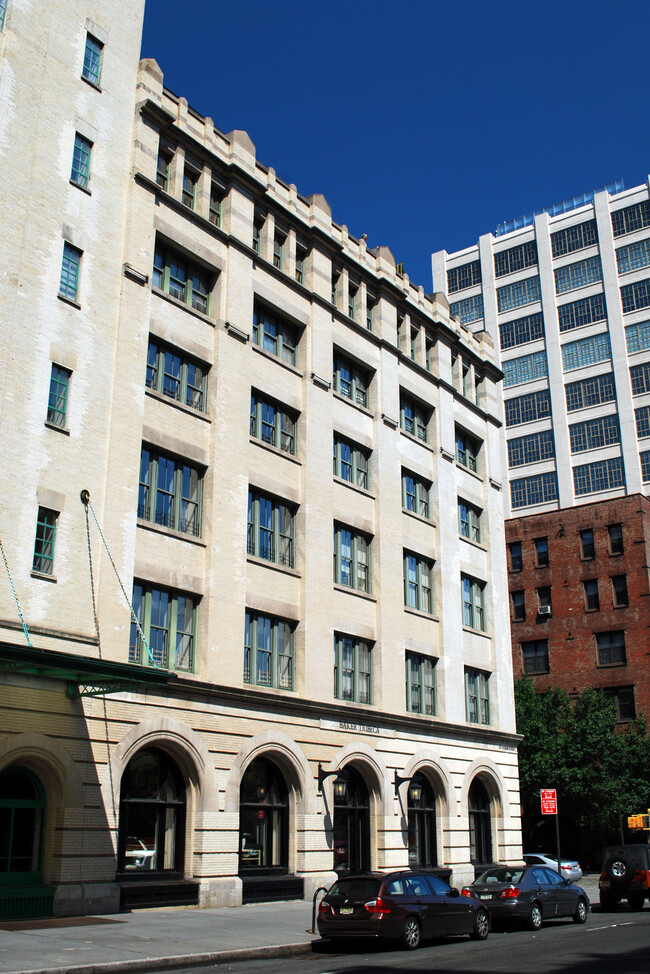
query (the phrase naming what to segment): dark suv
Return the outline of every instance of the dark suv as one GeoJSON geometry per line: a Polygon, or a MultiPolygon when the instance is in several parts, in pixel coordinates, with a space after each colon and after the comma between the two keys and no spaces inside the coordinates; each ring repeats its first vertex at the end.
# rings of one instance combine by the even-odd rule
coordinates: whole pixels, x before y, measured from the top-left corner
{"type": "Polygon", "coordinates": [[[623,845],[604,847],[602,855],[602,870],[599,882],[600,905],[603,910],[615,911],[620,901],[626,898],[631,910],[642,910],[645,898],[650,900],[650,846],[641,844],[621,844],[623,845]]]}

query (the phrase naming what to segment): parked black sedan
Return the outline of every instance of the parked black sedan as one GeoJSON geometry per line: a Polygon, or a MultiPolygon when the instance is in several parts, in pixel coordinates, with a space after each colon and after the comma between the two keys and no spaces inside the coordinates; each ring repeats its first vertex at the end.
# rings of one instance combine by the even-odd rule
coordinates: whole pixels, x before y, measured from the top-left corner
{"type": "Polygon", "coordinates": [[[487,907],[493,921],[521,921],[531,929],[538,930],[545,920],[571,917],[575,923],[586,923],[589,910],[589,899],[586,892],[579,886],[563,879],[557,872],[545,866],[537,865],[522,868],[499,865],[485,871],[470,885],[463,888],[462,893],[464,897],[473,898],[487,907]]]}
{"type": "Polygon", "coordinates": [[[484,940],[489,935],[490,921],[488,911],[477,899],[463,896],[434,874],[401,870],[389,873],[369,873],[347,876],[336,881],[319,904],[318,927],[321,937],[333,940],[349,937],[372,937],[400,940],[406,949],[415,949],[423,938],[469,934],[473,939],[484,940]]]}

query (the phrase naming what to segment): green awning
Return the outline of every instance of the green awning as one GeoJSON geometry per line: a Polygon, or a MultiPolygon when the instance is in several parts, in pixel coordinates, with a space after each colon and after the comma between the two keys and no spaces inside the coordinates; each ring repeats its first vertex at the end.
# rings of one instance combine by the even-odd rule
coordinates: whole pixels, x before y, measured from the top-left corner
{"type": "Polygon", "coordinates": [[[169,671],[141,665],[89,658],[62,652],[25,647],[2,643],[0,647],[0,672],[13,672],[68,682],[66,694],[72,698],[163,687],[175,681],[177,676],[169,671]]]}

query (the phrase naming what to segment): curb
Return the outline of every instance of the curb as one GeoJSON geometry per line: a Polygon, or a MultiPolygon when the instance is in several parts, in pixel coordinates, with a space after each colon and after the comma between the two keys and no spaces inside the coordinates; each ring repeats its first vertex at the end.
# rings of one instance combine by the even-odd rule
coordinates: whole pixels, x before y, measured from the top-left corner
{"type": "Polygon", "coordinates": [[[3,974],[115,974],[119,972],[141,972],[183,969],[228,961],[234,962],[258,958],[272,959],[278,957],[298,956],[311,953],[313,941],[306,943],[289,944],[224,950],[197,954],[177,955],[169,957],[151,957],[83,965],[3,972],[3,974]]]}

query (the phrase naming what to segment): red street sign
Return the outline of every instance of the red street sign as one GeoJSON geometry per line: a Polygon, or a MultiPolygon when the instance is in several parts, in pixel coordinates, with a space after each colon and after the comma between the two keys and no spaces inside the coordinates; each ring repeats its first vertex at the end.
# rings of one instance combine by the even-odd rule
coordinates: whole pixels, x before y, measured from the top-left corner
{"type": "Polygon", "coordinates": [[[541,789],[540,793],[541,801],[541,810],[543,815],[557,815],[557,804],[556,789],[541,789]]]}

